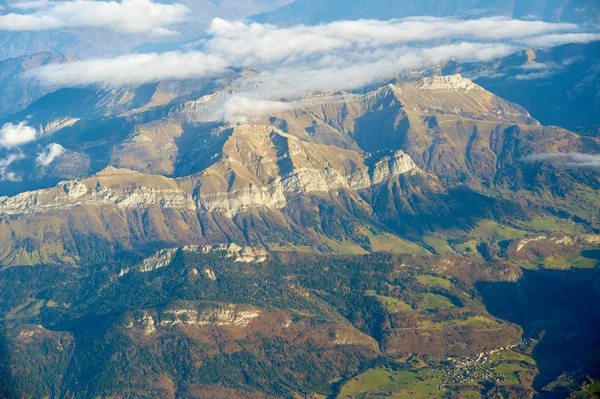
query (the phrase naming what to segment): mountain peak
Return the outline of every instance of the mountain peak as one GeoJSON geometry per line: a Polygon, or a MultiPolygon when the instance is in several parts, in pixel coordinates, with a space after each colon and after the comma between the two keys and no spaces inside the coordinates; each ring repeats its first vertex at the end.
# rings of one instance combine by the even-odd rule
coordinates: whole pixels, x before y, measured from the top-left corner
{"type": "Polygon", "coordinates": [[[419,82],[418,87],[423,90],[448,91],[454,91],[459,90],[467,92],[478,88],[480,87],[468,79],[459,74],[454,75],[426,77],[419,82]]]}

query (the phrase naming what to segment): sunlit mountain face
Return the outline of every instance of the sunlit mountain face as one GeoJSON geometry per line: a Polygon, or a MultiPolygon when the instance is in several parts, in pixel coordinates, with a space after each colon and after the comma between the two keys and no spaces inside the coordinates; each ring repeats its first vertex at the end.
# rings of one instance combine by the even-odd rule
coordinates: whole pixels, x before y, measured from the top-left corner
{"type": "Polygon", "coordinates": [[[0,398],[305,398],[593,398],[600,395],[600,228],[598,212],[600,182],[599,5],[594,1],[322,1],[302,0],[174,1],[128,0],[28,1],[0,0],[0,398]]]}

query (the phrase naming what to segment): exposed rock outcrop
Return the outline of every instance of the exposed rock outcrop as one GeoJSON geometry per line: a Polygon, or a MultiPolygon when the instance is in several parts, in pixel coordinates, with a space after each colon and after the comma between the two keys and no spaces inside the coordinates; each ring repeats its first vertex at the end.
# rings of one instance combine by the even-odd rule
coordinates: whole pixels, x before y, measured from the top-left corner
{"type": "Polygon", "coordinates": [[[159,324],[162,327],[180,325],[211,326],[247,327],[252,321],[260,316],[261,311],[247,306],[230,304],[226,305],[206,308],[202,310],[190,309],[173,309],[165,310],[161,315],[161,320],[159,324]]]}
{"type": "Polygon", "coordinates": [[[23,193],[13,197],[0,197],[0,214],[9,215],[22,215],[55,211],[62,211],[77,207],[98,207],[113,206],[119,208],[140,208],[156,206],[164,208],[195,210],[195,205],[191,195],[180,189],[174,180],[159,176],[149,176],[127,170],[111,168],[109,167],[94,177],[86,180],[77,180],[61,182],[54,188],[23,193]]]}
{"type": "Polygon", "coordinates": [[[434,76],[425,78],[416,86],[423,90],[452,91],[460,90],[468,92],[475,89],[484,90],[469,79],[463,77],[459,74],[455,75],[445,76],[434,76]]]}
{"type": "MultiPolygon", "coordinates": [[[[241,246],[234,243],[229,244],[212,245],[198,246],[185,246],[181,248],[171,248],[158,251],[153,255],[145,259],[133,269],[141,273],[147,273],[170,265],[173,261],[178,253],[194,253],[207,254],[211,253],[220,254],[226,258],[235,260],[233,262],[246,263],[261,263],[266,261],[267,257],[267,251],[261,247],[257,247],[241,246]]],[[[210,269],[206,269],[205,273],[207,277],[213,280],[217,279],[215,273],[210,269]]],[[[120,271],[119,276],[123,276],[131,271],[128,267],[120,271]]]]}

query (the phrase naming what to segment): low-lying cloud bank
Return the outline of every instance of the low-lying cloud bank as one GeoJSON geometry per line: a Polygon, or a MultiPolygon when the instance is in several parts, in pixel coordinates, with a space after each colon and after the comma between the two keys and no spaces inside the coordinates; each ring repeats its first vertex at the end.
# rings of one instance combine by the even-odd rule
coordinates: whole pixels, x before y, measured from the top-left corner
{"type": "Polygon", "coordinates": [[[83,0],[50,2],[43,0],[21,2],[11,6],[21,12],[11,12],[0,16],[0,30],[17,31],[40,31],[64,28],[99,27],[108,28],[122,32],[147,34],[161,36],[175,34],[168,27],[183,20],[189,9],[181,4],[166,4],[156,3],[151,0],[134,0],[108,1],[83,0]]]}
{"type": "Polygon", "coordinates": [[[525,159],[531,162],[541,162],[550,161],[572,167],[582,167],[595,168],[600,167],[600,155],[579,153],[542,153],[531,155],[525,159]]]}
{"type": "Polygon", "coordinates": [[[131,85],[137,85],[171,79],[185,79],[206,76],[224,71],[229,66],[228,62],[219,56],[195,51],[175,52],[125,55],[116,58],[84,60],[67,64],[53,64],[29,72],[25,76],[32,76],[46,84],[60,86],[84,86],[96,84],[112,87],[117,87],[131,85]]]}
{"type": "Polygon", "coordinates": [[[309,92],[354,90],[410,70],[431,67],[450,60],[462,62],[491,60],[533,46],[541,47],[567,43],[600,40],[600,35],[579,32],[576,25],[570,24],[515,20],[503,18],[486,18],[471,20],[444,18],[421,17],[387,21],[370,20],[342,21],[316,26],[298,26],[285,28],[257,23],[231,22],[215,18],[208,30],[210,38],[186,47],[184,51],[163,53],[138,54],[108,59],[85,60],[62,65],[50,65],[29,72],[28,76],[33,77],[48,85],[71,86],[99,85],[112,88],[160,81],[207,77],[224,73],[232,68],[248,68],[259,72],[239,79],[233,85],[236,100],[225,101],[219,113],[227,120],[241,120],[245,117],[237,110],[253,108],[247,115],[262,109],[285,106],[274,104],[284,98],[293,101],[293,97],[309,92]]]}

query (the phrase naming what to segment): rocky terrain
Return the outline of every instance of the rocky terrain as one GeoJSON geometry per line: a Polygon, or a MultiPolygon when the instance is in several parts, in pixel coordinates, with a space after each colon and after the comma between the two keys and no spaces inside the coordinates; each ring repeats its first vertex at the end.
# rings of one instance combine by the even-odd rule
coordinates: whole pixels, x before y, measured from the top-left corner
{"type": "Polygon", "coordinates": [[[233,70],[213,78],[112,89],[95,87],[64,89],[44,95],[2,121],[34,135],[18,146],[3,146],[1,157],[14,157],[2,170],[0,208],[0,397],[15,398],[302,398],[388,396],[419,392],[426,395],[470,397],[557,395],[574,391],[598,371],[597,343],[598,309],[598,170],[593,167],[600,145],[597,137],[542,123],[521,106],[502,98],[467,77],[477,68],[457,67],[448,74],[431,71],[397,79],[357,92],[315,93],[284,99],[271,111],[227,121],[216,111],[235,96],[234,80],[253,71],[233,70]],[[62,150],[49,157],[53,144],[62,150]]]}
{"type": "MultiPolygon", "coordinates": [[[[66,150],[49,167],[29,169],[30,159],[19,160],[10,172],[28,181],[51,178],[67,178],[54,187],[0,198],[3,266],[60,262],[103,261],[122,253],[149,255],[150,248],[234,242],[267,246],[284,240],[295,245],[323,245],[323,240],[348,241],[369,251],[358,226],[368,226],[371,231],[401,234],[410,225],[423,231],[408,238],[419,243],[428,229],[440,226],[441,220],[424,223],[424,215],[451,213],[466,216],[456,226],[464,228],[480,218],[504,218],[515,205],[488,190],[512,190],[519,179],[538,179],[556,173],[569,175],[574,185],[589,185],[595,175],[574,176],[570,170],[536,170],[538,177],[515,175],[532,166],[527,157],[554,152],[582,152],[596,140],[560,128],[543,126],[520,107],[499,98],[460,75],[392,83],[365,94],[339,93],[303,97],[292,110],[279,111],[244,124],[219,123],[212,115],[210,103],[220,99],[227,87],[219,87],[195,100],[175,100],[182,92],[156,104],[156,91],[142,103],[133,92],[80,92],[91,100],[79,108],[61,108],[61,119],[50,118],[38,141],[59,143],[66,150]],[[463,201],[451,200],[461,185],[474,203],[466,208],[463,201]],[[102,129],[118,125],[111,135],[95,136],[98,122],[102,129]],[[102,123],[94,110],[91,114],[86,106],[103,111],[102,123]],[[331,212],[341,212],[342,220],[333,221],[331,212]],[[93,249],[84,243],[94,242],[103,250],[93,249]],[[303,208],[311,212],[296,213],[303,208]]],[[[60,107],[40,107],[50,99],[43,98],[24,111],[41,122],[60,107]]],[[[206,83],[187,86],[188,93],[206,90],[206,83]]],[[[558,194],[565,195],[563,187],[551,187],[558,194]]]]}

